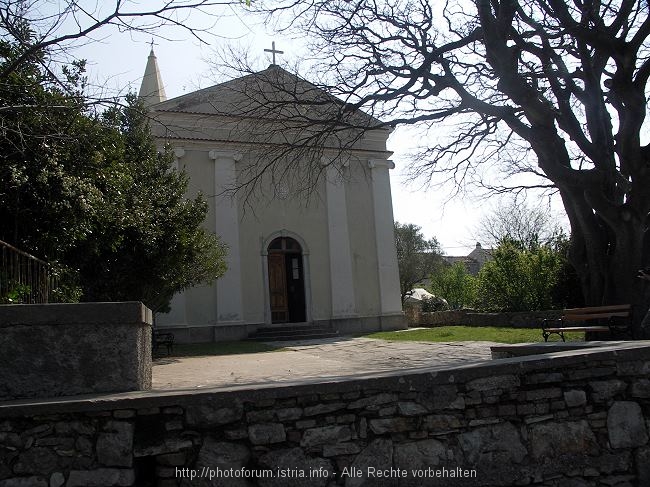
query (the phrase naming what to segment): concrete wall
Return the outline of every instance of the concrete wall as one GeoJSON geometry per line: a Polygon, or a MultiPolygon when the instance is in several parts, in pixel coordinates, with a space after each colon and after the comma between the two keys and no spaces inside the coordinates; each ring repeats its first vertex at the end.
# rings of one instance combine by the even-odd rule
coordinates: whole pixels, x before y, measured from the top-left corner
{"type": "Polygon", "coordinates": [[[117,392],[149,389],[151,385],[151,311],[139,302],[101,303],[6,305],[0,306],[0,401],[19,398],[38,397],[50,397],[102,392],[117,392]]]}
{"type": "Polygon", "coordinates": [[[231,486],[496,486],[529,485],[555,487],[650,486],[650,448],[647,423],[650,418],[650,346],[633,343],[614,347],[503,360],[445,370],[423,369],[336,382],[213,391],[127,394],[74,401],[0,405],[0,486],[107,486],[154,485],[231,486]]]}

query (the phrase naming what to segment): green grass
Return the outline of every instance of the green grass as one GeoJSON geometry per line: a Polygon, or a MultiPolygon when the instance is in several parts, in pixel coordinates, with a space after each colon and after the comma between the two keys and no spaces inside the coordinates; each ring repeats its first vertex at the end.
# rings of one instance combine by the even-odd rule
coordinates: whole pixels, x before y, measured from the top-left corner
{"type": "MultiPolygon", "coordinates": [[[[398,341],[456,342],[465,341],[490,341],[500,343],[515,343],[544,342],[541,331],[539,328],[530,329],[487,327],[446,326],[408,331],[388,332],[381,332],[365,335],[368,338],[398,341]]],[[[584,341],[584,332],[565,333],[566,341],[584,341]]],[[[548,341],[562,341],[558,335],[552,335],[548,341]]]]}
{"type": "MultiPolygon", "coordinates": [[[[175,344],[172,352],[168,357],[212,356],[255,353],[276,351],[282,348],[276,347],[264,343],[251,341],[236,341],[234,342],[202,343],[194,344],[175,344]]],[[[167,357],[165,347],[161,345],[156,354],[157,357],[167,357]]]]}

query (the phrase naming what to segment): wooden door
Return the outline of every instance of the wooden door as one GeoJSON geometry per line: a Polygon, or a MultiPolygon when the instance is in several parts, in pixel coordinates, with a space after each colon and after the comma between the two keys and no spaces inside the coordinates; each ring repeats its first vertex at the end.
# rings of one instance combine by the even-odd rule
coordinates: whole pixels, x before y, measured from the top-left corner
{"type": "Polygon", "coordinates": [[[287,289],[286,277],[285,258],[284,254],[276,254],[270,253],[268,257],[269,283],[270,300],[272,319],[272,323],[283,323],[289,320],[287,289]]]}

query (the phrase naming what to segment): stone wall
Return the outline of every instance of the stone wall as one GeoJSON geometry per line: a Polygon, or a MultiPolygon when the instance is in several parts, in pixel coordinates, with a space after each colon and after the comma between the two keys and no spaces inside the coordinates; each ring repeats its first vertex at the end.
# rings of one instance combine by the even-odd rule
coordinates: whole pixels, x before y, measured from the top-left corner
{"type": "Polygon", "coordinates": [[[536,311],[524,312],[480,313],[469,310],[453,310],[449,311],[444,311],[420,313],[411,319],[420,326],[453,326],[457,325],[470,326],[484,326],[503,327],[526,328],[541,328],[544,319],[558,319],[562,314],[561,310],[536,311]]]}
{"type": "Polygon", "coordinates": [[[647,422],[650,418],[650,345],[637,343],[599,349],[503,360],[445,370],[425,369],[345,381],[199,392],[133,393],[75,401],[0,405],[0,487],[173,485],[259,486],[500,486],[525,485],[566,487],[650,485],[650,449],[647,422]]]}
{"type": "Polygon", "coordinates": [[[138,302],[98,303],[7,305],[0,305],[0,401],[19,398],[36,397],[48,397],[103,392],[119,392],[151,388],[151,311],[138,302]]]}

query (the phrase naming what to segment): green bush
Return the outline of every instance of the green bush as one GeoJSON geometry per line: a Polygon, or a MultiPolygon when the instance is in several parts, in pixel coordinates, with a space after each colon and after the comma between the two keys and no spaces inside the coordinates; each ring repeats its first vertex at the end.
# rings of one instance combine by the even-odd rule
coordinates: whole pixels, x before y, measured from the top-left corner
{"type": "Polygon", "coordinates": [[[553,307],[553,291],[557,283],[564,261],[561,253],[546,245],[530,249],[522,249],[517,243],[510,241],[503,241],[493,252],[493,260],[486,263],[479,273],[477,295],[477,307],[484,311],[496,312],[507,311],[527,311],[549,309],[553,307]]]}
{"type": "Polygon", "coordinates": [[[476,299],[477,279],[468,272],[466,266],[459,261],[452,265],[441,265],[430,277],[430,283],[429,290],[435,295],[445,299],[450,309],[457,309],[473,306],[476,299]]]}

